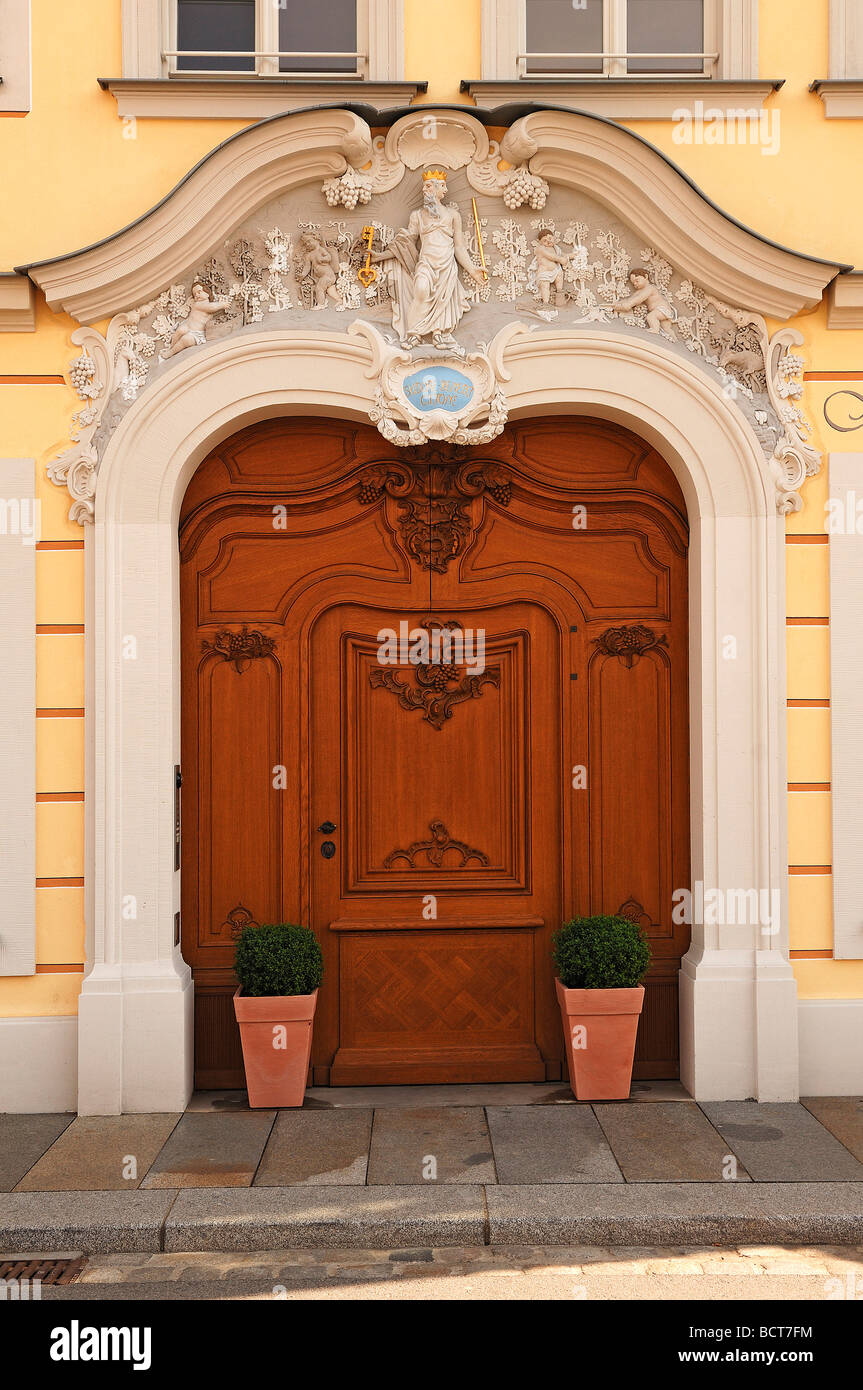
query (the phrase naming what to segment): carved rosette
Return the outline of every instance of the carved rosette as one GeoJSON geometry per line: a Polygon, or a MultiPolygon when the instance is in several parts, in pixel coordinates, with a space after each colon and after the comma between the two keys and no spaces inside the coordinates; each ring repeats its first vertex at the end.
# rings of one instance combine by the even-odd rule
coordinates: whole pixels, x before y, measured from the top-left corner
{"type": "Polygon", "coordinates": [[[467,843],[453,839],[443,822],[439,820],[433,820],[429,827],[431,834],[430,839],[413,842],[405,848],[398,848],[387,854],[382,867],[388,869],[392,868],[400,861],[404,860],[411,869],[428,866],[440,869],[450,867],[444,864],[444,857],[449,851],[459,854],[459,863],[454,867],[465,867],[473,861],[483,867],[487,867],[489,863],[488,856],[480,850],[470,847],[467,843]],[[426,866],[418,866],[416,860],[418,855],[425,857],[426,866]]]}
{"type": "Polygon", "coordinates": [[[625,917],[647,930],[655,925],[641,903],[633,898],[630,898],[619,907],[616,916],[625,917]]]}
{"type": "Polygon", "coordinates": [[[218,632],[213,642],[205,640],[202,644],[202,653],[210,653],[232,664],[240,675],[248,668],[252,660],[258,659],[271,655],[275,648],[274,639],[256,630],[249,630],[245,624],[239,632],[226,629],[218,632]]]}
{"type": "Polygon", "coordinates": [[[240,902],[227,915],[225,921],[215,928],[213,932],[213,936],[221,936],[223,932],[227,933],[232,940],[238,940],[245,928],[250,925],[257,927],[258,923],[251,912],[240,902]]]}
{"type": "Polygon", "coordinates": [[[593,640],[600,652],[608,656],[616,656],[622,665],[630,669],[635,665],[642,655],[651,650],[668,645],[665,634],[658,636],[650,629],[642,625],[611,627],[593,640]]]}

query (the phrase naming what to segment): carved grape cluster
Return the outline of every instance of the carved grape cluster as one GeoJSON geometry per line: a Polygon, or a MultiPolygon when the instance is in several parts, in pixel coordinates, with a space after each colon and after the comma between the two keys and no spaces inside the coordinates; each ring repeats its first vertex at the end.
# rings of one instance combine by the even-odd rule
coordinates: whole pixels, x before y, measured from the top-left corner
{"type": "Polygon", "coordinates": [[[353,211],[358,204],[363,205],[370,203],[372,194],[371,179],[349,167],[345,174],[338,178],[332,178],[325,181],[321,188],[327,203],[331,207],[344,206],[347,211],[353,211]]]}
{"type": "Polygon", "coordinates": [[[512,210],[518,209],[526,203],[534,210],[544,209],[549,192],[549,184],[538,176],[531,173],[526,164],[522,164],[509,173],[503,192],[503,199],[506,206],[512,210]]]}
{"type": "Polygon", "coordinates": [[[94,398],[101,390],[101,384],[95,381],[96,365],[93,359],[85,352],[69,364],[69,379],[80,399],[94,398]]]}
{"type": "Polygon", "coordinates": [[[448,683],[459,680],[459,672],[457,667],[451,664],[430,665],[425,675],[424,683],[442,693],[446,691],[448,683]]]}

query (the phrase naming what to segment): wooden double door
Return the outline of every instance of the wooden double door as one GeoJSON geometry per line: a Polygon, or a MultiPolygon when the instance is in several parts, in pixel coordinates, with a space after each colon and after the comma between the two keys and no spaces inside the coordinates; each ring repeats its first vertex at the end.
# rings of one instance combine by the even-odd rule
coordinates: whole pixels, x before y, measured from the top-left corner
{"type": "Polygon", "coordinates": [[[599,421],[557,418],[512,427],[486,449],[395,449],[370,428],[333,421],[281,419],[253,427],[225,442],[199,467],[186,494],[180,526],[182,641],[182,944],[195,978],[196,1085],[241,1087],[244,1078],[232,1003],[234,941],[247,922],[295,921],[311,924],[323,948],[325,970],[314,1030],[312,1078],[317,1085],[546,1080],[565,1076],[561,1027],[553,990],[550,934],[570,914],[621,910],[643,922],[654,951],[636,1062],[640,1077],[675,1076],[678,1068],[677,973],[689,930],[671,922],[673,889],[688,884],[687,524],[683,499],[668,466],[643,441],[599,421]]]}

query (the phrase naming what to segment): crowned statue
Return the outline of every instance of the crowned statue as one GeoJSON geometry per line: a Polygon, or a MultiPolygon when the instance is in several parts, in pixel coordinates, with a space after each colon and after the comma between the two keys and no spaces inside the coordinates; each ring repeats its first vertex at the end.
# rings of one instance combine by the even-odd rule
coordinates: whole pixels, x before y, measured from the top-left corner
{"type": "Polygon", "coordinates": [[[403,348],[412,348],[430,336],[435,347],[461,352],[453,336],[453,331],[470,307],[470,301],[460,280],[459,269],[463,269],[480,284],[484,283],[486,272],[473,264],[466,245],[460,213],[457,207],[443,202],[447,192],[446,173],[442,170],[428,170],[422,175],[423,205],[411,215],[407,228],[400,230],[384,250],[372,254],[372,259],[380,263],[387,280],[393,304],[393,324],[403,348]]]}

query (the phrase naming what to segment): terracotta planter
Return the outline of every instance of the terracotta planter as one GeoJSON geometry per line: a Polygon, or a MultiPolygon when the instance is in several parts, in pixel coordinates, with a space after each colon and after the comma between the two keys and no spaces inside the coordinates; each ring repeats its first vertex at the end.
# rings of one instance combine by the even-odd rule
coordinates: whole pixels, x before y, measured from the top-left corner
{"type": "Polygon", "coordinates": [[[235,1012],[240,1032],[250,1108],[285,1108],[302,1106],[306,1087],[311,1047],[313,1022],[318,991],[309,995],[245,997],[239,987],[234,995],[235,1012]]]}
{"type": "Polygon", "coordinates": [[[637,1031],[644,998],[644,987],[608,989],[568,989],[556,978],[555,983],[562,1018],[571,1088],[580,1101],[625,1099],[629,1097],[637,1031]]]}

